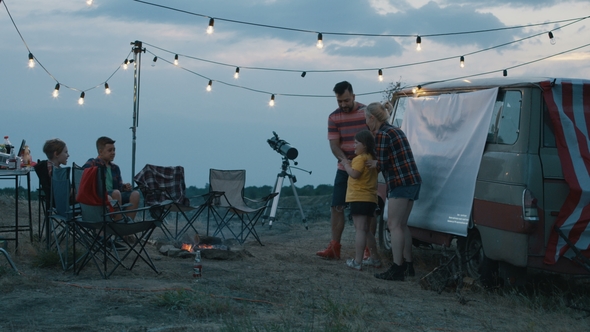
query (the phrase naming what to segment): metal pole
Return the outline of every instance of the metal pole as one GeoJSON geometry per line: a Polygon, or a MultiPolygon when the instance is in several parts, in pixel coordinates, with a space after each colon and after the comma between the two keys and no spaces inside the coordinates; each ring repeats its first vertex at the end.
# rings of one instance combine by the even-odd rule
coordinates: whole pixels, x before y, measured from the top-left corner
{"type": "Polygon", "coordinates": [[[145,51],[144,47],[142,50],[142,41],[136,41],[131,43],[133,46],[132,50],[134,54],[134,86],[133,109],[133,123],[131,128],[132,132],[132,155],[131,180],[135,176],[136,146],[136,131],[138,126],[139,112],[140,79],[141,67],[141,53],[145,51]]]}

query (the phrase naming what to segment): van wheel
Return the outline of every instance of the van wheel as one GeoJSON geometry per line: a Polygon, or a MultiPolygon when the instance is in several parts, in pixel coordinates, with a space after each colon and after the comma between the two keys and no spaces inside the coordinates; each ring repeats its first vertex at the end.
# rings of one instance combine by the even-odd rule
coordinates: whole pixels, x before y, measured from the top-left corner
{"type": "Polygon", "coordinates": [[[379,248],[382,253],[392,255],[391,248],[391,236],[387,224],[384,220],[382,212],[376,216],[377,228],[378,234],[379,248]]]}
{"type": "Polygon", "coordinates": [[[459,238],[457,243],[462,256],[462,260],[464,268],[468,276],[481,282],[487,289],[498,285],[499,281],[498,276],[498,262],[487,257],[486,258],[482,242],[481,237],[477,229],[473,229],[468,232],[467,238],[459,238]]]}

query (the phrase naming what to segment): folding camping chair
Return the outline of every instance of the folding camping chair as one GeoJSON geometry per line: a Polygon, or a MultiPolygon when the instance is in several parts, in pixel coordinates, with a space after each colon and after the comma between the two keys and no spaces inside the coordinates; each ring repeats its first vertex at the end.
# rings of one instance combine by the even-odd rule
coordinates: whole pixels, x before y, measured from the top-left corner
{"type": "MultiPolygon", "coordinates": [[[[225,240],[224,229],[230,232],[241,245],[251,233],[259,243],[263,245],[256,231],[255,227],[259,219],[262,215],[265,209],[267,202],[275,197],[278,193],[273,193],[259,200],[250,199],[244,196],[246,174],[246,170],[224,170],[210,169],[210,176],[209,180],[210,192],[222,192],[219,198],[214,200],[213,206],[218,209],[225,209],[225,213],[219,222],[213,236],[220,234],[225,240]],[[236,234],[230,224],[231,220],[235,218],[240,220],[240,231],[236,234]],[[250,207],[246,201],[252,205],[257,207],[250,207]]],[[[219,217],[220,213],[216,212],[219,217]]]]}
{"type": "Polygon", "coordinates": [[[167,203],[165,211],[160,211],[163,217],[162,230],[168,239],[179,240],[185,233],[191,229],[198,235],[198,232],[195,226],[195,221],[208,205],[210,200],[211,195],[207,194],[194,197],[200,203],[195,206],[191,206],[191,200],[185,196],[186,188],[184,177],[184,168],[181,166],[170,167],[158,166],[148,164],[133,178],[144,198],[144,206],[152,206],[167,203]],[[174,232],[167,227],[167,222],[166,217],[171,213],[175,213],[174,228],[174,232]],[[179,224],[180,216],[184,220],[185,224],[179,224]]]}
{"type": "Polygon", "coordinates": [[[159,273],[145,248],[154,230],[161,222],[161,216],[153,211],[163,209],[161,205],[131,210],[120,210],[113,207],[114,203],[109,200],[106,192],[105,177],[105,170],[103,166],[94,166],[84,170],[78,187],[76,196],[81,208],[81,219],[75,221],[80,237],[80,241],[87,251],[83,256],[79,266],[75,269],[76,275],[91,261],[93,261],[102,277],[107,279],[120,265],[131,271],[140,257],[154,272],[159,273]],[[147,210],[151,212],[153,220],[134,221],[125,216],[127,212],[142,212],[147,210]],[[129,248],[120,257],[114,245],[115,238],[120,238],[129,248]],[[124,260],[131,255],[135,255],[130,264],[126,265],[124,260]],[[135,235],[136,240],[132,243],[126,238],[130,235],[135,235]]]}
{"type": "Polygon", "coordinates": [[[38,195],[38,220],[39,240],[43,239],[43,235],[48,224],[47,215],[47,210],[50,206],[51,184],[51,180],[48,171],[47,160],[38,160],[34,168],[39,180],[39,187],[37,191],[38,195]],[[41,217],[41,213],[43,213],[43,220],[41,217]]]}
{"type": "MultiPolygon", "coordinates": [[[[66,270],[70,268],[73,262],[69,261],[70,239],[70,234],[74,220],[80,212],[76,207],[71,200],[70,167],[64,167],[60,168],[53,168],[52,172],[49,205],[46,211],[47,227],[47,241],[48,249],[55,247],[59,256],[63,269],[66,270]]],[[[72,247],[75,240],[72,243],[72,247]]]]}

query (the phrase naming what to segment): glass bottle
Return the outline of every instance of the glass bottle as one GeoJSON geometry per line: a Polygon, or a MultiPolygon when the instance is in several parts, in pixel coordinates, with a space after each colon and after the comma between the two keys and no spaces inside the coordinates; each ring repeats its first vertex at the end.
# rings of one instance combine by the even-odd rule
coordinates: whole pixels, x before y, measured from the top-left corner
{"type": "Polygon", "coordinates": [[[202,275],[202,268],[201,255],[200,250],[197,250],[195,253],[195,259],[193,269],[193,277],[196,278],[200,278],[202,275]]]}
{"type": "Polygon", "coordinates": [[[10,140],[9,141],[9,136],[4,136],[4,146],[7,154],[10,154],[11,150],[12,150],[12,146],[10,140]]]}

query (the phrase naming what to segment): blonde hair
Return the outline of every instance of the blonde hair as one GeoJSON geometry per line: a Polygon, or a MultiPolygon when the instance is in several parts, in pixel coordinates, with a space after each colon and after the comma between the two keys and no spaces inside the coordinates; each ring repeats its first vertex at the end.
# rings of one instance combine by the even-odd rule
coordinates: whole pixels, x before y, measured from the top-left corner
{"type": "Polygon", "coordinates": [[[386,102],[382,104],[378,102],[373,102],[368,105],[365,109],[365,113],[374,117],[381,123],[388,123],[389,118],[393,108],[390,102],[386,102]]]}

